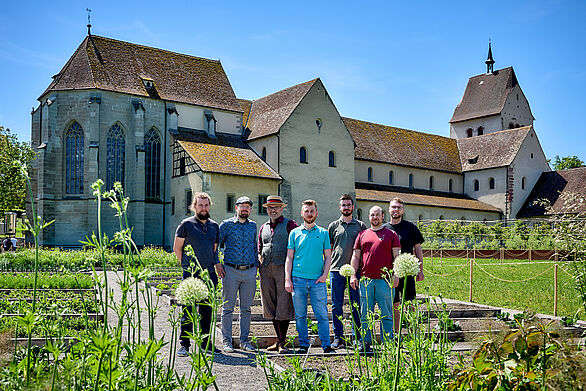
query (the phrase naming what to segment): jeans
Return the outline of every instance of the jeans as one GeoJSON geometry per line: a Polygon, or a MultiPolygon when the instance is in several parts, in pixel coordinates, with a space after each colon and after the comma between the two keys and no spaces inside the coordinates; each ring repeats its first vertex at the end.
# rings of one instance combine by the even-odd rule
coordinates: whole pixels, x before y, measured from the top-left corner
{"type": "MultiPolygon", "coordinates": [[[[340,319],[343,315],[343,305],[345,294],[347,287],[347,278],[342,276],[336,271],[331,271],[330,276],[332,303],[333,329],[335,338],[342,338],[344,333],[343,325],[340,319]]],[[[352,333],[360,340],[360,331],[359,331],[361,323],[359,309],[360,311],[360,298],[359,291],[350,287],[350,297],[349,297],[353,320],[352,327],[352,333]],[[359,307],[355,308],[355,303],[359,307]]]]}
{"type": "MultiPolygon", "coordinates": [[[[192,311],[193,306],[182,306],[182,315],[180,325],[180,344],[189,349],[191,343],[189,335],[193,333],[193,325],[190,318],[193,316],[192,311]]],[[[208,335],[208,337],[204,337],[202,341],[202,345],[206,345],[211,330],[212,314],[212,307],[209,305],[197,305],[196,307],[200,317],[199,322],[201,333],[203,335],[208,335]]],[[[210,277],[215,286],[219,282],[213,266],[208,269],[210,277]]],[[[183,280],[191,276],[191,272],[184,268],[183,273],[183,280]]],[[[213,340],[213,334],[212,336],[212,342],[213,340]]]]}
{"type": "Polygon", "coordinates": [[[360,291],[361,313],[362,328],[365,344],[372,344],[372,332],[368,323],[368,313],[374,313],[375,302],[378,304],[381,314],[381,320],[383,332],[383,338],[388,339],[393,337],[393,303],[394,289],[383,279],[367,279],[361,278],[359,287],[360,291]]]}
{"type": "Polygon", "coordinates": [[[227,342],[232,343],[232,329],[233,313],[236,302],[237,295],[239,296],[240,318],[240,340],[241,344],[248,341],[251,319],[251,306],[256,290],[256,278],[257,268],[255,267],[245,270],[238,270],[229,266],[224,265],[226,275],[223,280],[223,303],[221,319],[222,327],[223,342],[227,342]]]}
{"type": "Polygon", "coordinates": [[[308,279],[292,276],[293,290],[292,296],[295,313],[296,326],[299,336],[299,343],[301,347],[310,347],[308,334],[307,317],[307,298],[309,296],[314,314],[318,323],[318,335],[321,341],[321,347],[324,349],[331,345],[327,307],[327,289],[325,283],[316,283],[316,279],[308,279]]]}

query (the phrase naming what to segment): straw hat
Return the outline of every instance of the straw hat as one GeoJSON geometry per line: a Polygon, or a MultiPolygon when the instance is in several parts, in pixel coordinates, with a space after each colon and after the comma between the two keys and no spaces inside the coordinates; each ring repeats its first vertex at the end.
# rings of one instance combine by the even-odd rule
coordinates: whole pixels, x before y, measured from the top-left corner
{"type": "Polygon", "coordinates": [[[285,204],[280,196],[268,196],[267,198],[267,202],[262,205],[263,207],[267,207],[273,205],[277,206],[281,206],[285,207],[288,205],[286,204],[285,204]]]}

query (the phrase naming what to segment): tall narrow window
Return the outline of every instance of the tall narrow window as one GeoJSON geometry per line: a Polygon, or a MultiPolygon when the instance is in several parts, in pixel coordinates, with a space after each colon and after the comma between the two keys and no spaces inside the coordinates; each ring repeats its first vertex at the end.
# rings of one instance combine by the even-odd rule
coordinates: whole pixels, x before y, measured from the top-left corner
{"type": "Polygon", "coordinates": [[[450,179],[449,180],[448,186],[449,192],[453,192],[453,181],[454,180],[450,179]]]}
{"type": "Polygon", "coordinates": [[[495,182],[494,178],[490,177],[492,178],[489,178],[489,189],[491,189],[491,190],[495,188],[495,182]]]}
{"type": "Polygon", "coordinates": [[[479,191],[479,182],[476,178],[473,182],[473,185],[474,191],[479,191]]]}
{"type": "Polygon", "coordinates": [[[374,181],[373,180],[373,171],[372,167],[368,167],[367,174],[367,180],[370,182],[374,181]]]}
{"type": "Polygon", "coordinates": [[[300,163],[307,163],[307,152],[305,147],[301,147],[300,150],[300,163]]]}
{"type": "Polygon", "coordinates": [[[421,213],[418,217],[418,221],[422,221],[423,220],[423,216],[421,213]]]}
{"type": "Polygon", "coordinates": [[[362,210],[360,207],[357,211],[357,216],[358,220],[362,220],[362,210]]]}
{"type": "Polygon", "coordinates": [[[432,176],[430,176],[429,181],[429,189],[432,190],[434,189],[434,177],[432,176]]]}
{"type": "Polygon", "coordinates": [[[468,128],[466,131],[466,133],[467,137],[471,137],[473,136],[473,132],[472,128],[468,128]]]}
{"type": "Polygon", "coordinates": [[[192,190],[190,189],[186,189],[188,190],[185,190],[185,212],[188,216],[191,212],[190,208],[192,201],[192,190]]]}
{"type": "Polygon", "coordinates": [[[413,186],[413,174],[409,174],[408,186],[411,188],[413,188],[414,184],[413,186]]]}
{"type": "Polygon", "coordinates": [[[125,149],[125,143],[123,131],[119,124],[115,124],[109,129],[107,137],[107,151],[106,174],[106,189],[112,189],[115,182],[119,182],[124,186],[125,149]]]}
{"type": "Polygon", "coordinates": [[[145,185],[146,187],[145,192],[146,198],[160,198],[160,180],[161,158],[161,140],[157,131],[152,127],[146,134],[144,139],[145,153],[145,185]]]}
{"type": "Polygon", "coordinates": [[[394,180],[393,175],[393,171],[391,171],[393,170],[389,171],[389,184],[392,185],[394,180]]]}
{"type": "Polygon", "coordinates": [[[484,129],[481,125],[480,127],[478,127],[477,131],[477,135],[480,136],[484,134],[484,129]]]}
{"type": "Polygon", "coordinates": [[[334,151],[330,151],[329,154],[329,167],[336,167],[335,162],[335,156],[334,151]]]}
{"type": "Polygon", "coordinates": [[[267,152],[266,147],[263,147],[262,150],[262,154],[261,156],[262,160],[266,162],[267,154],[267,152]]]}
{"type": "Polygon", "coordinates": [[[263,207],[263,204],[267,203],[267,200],[268,196],[266,195],[258,195],[258,210],[257,214],[260,215],[267,215],[267,211],[265,207],[263,207]]]}
{"type": "Polygon", "coordinates": [[[66,170],[66,194],[83,194],[84,180],[84,134],[82,129],[78,122],[73,122],[66,132],[65,136],[66,152],[65,160],[66,170]]]}
{"type": "Polygon", "coordinates": [[[526,177],[523,177],[521,181],[521,189],[524,190],[525,190],[526,186],[526,177]]]}
{"type": "Polygon", "coordinates": [[[233,213],[235,210],[235,199],[234,201],[235,195],[233,194],[227,194],[226,199],[226,212],[231,213],[233,213]]]}

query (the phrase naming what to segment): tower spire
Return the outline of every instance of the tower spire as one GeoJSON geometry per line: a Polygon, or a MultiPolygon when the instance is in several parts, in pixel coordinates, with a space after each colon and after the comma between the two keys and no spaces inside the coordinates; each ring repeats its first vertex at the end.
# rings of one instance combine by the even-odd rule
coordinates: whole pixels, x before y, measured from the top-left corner
{"type": "Polygon", "coordinates": [[[486,63],[487,67],[487,74],[495,72],[494,71],[493,66],[495,62],[493,58],[491,47],[491,41],[489,38],[489,46],[488,53],[488,57],[485,63],[486,63]]]}
{"type": "Polygon", "coordinates": [[[87,8],[86,7],[88,22],[87,26],[88,30],[88,36],[91,36],[91,9],[87,8]]]}

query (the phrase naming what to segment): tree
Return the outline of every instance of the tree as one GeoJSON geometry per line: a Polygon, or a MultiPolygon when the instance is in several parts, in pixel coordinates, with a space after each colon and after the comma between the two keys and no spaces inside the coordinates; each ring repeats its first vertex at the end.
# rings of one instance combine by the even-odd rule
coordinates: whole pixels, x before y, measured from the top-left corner
{"type": "Polygon", "coordinates": [[[553,169],[556,171],[566,169],[576,168],[585,166],[584,161],[580,160],[577,156],[567,156],[561,157],[557,154],[554,159],[553,165],[553,169]]]}
{"type": "Polygon", "coordinates": [[[26,182],[24,176],[20,173],[19,167],[14,164],[18,160],[28,166],[31,161],[35,158],[35,153],[27,142],[19,142],[16,135],[12,134],[10,130],[0,126],[0,211],[3,215],[6,211],[24,210],[25,206],[26,182]]]}

